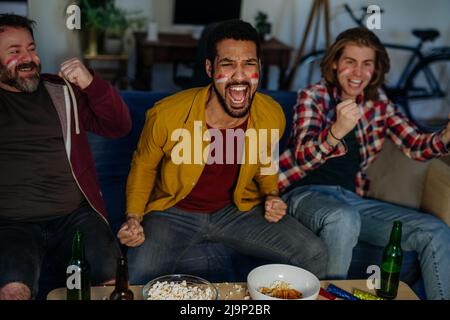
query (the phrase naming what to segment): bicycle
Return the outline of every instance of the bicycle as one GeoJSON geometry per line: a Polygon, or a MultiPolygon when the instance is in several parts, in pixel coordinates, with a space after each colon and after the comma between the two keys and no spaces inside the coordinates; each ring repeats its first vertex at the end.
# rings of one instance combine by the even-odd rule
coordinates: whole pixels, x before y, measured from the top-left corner
{"type": "MultiPolygon", "coordinates": [[[[421,51],[424,43],[437,39],[440,35],[439,31],[434,29],[427,29],[423,30],[415,29],[411,32],[419,39],[419,43],[415,46],[401,45],[389,43],[382,43],[386,48],[411,52],[411,55],[397,82],[392,86],[385,85],[384,89],[392,101],[402,106],[407,116],[423,131],[430,132],[442,129],[448,122],[448,115],[450,111],[450,47],[434,47],[426,52],[421,51]]],[[[321,77],[320,64],[326,50],[318,50],[303,56],[298,65],[297,76],[301,76],[302,88],[319,81],[321,77]]],[[[365,27],[363,23],[367,14],[367,8],[362,8],[363,13],[358,19],[351,8],[346,3],[344,7],[351,18],[358,26],[365,27]]]]}

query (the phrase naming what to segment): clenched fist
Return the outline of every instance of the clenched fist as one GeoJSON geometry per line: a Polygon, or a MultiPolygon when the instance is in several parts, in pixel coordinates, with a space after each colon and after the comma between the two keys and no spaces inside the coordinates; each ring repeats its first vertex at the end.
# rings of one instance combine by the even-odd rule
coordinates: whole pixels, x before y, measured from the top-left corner
{"type": "Polygon", "coordinates": [[[59,73],[59,76],[64,78],[71,83],[76,85],[83,90],[88,87],[91,83],[93,79],[92,75],[89,71],[78,58],[73,58],[66,61],[61,64],[61,69],[59,73]]]}
{"type": "Polygon", "coordinates": [[[265,214],[264,216],[267,221],[276,223],[277,222],[281,220],[286,214],[287,205],[286,204],[281,198],[277,196],[272,196],[270,195],[266,197],[265,204],[265,214]]]}
{"type": "Polygon", "coordinates": [[[129,247],[136,247],[142,244],[145,240],[145,236],[143,228],[139,220],[133,216],[129,216],[126,221],[121,227],[117,235],[120,241],[120,243],[125,245],[129,247]]]}
{"type": "Polygon", "coordinates": [[[357,104],[352,99],[348,99],[338,104],[336,108],[336,115],[337,113],[336,122],[332,126],[332,131],[335,137],[339,139],[344,138],[347,134],[353,130],[362,116],[362,113],[357,104]]]}

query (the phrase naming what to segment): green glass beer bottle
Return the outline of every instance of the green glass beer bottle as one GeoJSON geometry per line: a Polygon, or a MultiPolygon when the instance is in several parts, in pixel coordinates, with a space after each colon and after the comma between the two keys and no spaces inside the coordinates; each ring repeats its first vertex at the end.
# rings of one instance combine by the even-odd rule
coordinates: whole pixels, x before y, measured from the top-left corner
{"type": "Polygon", "coordinates": [[[115,287],[114,291],[110,294],[110,300],[133,300],[134,296],[133,292],[129,288],[128,276],[128,272],[127,257],[119,257],[117,263],[117,267],[115,283],[115,287]]]}
{"type": "Polygon", "coordinates": [[[388,245],[384,248],[381,266],[381,278],[380,289],[377,290],[377,295],[383,298],[389,299],[393,299],[397,296],[397,292],[400,279],[400,272],[402,263],[403,253],[401,246],[402,224],[400,221],[394,221],[388,245]]]}
{"type": "Polygon", "coordinates": [[[72,245],[72,255],[67,268],[67,278],[66,282],[67,290],[67,300],[90,300],[90,269],[89,264],[85,257],[85,248],[82,233],[77,229],[74,235],[72,245]]]}

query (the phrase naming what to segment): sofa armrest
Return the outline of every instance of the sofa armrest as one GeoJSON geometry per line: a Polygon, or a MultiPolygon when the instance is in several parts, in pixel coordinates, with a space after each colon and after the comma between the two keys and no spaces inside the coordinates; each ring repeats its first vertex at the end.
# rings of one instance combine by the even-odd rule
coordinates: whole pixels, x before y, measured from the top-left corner
{"type": "Polygon", "coordinates": [[[450,226],[450,166],[440,160],[437,159],[432,161],[431,165],[429,166],[425,180],[424,190],[422,195],[421,208],[423,211],[428,212],[441,219],[448,225],[450,226]]]}

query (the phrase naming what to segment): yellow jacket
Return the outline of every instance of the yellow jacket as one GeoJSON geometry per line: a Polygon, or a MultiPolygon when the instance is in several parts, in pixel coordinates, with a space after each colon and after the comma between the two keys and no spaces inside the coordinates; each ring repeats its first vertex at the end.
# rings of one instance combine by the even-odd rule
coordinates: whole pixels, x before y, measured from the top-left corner
{"type": "MultiPolygon", "coordinates": [[[[148,110],[146,114],[146,121],[138,143],[137,149],[134,153],[126,188],[127,206],[127,213],[141,217],[152,211],[162,211],[173,206],[190,193],[200,177],[205,164],[203,160],[195,165],[193,154],[191,164],[184,163],[176,164],[172,159],[172,151],[179,141],[174,141],[172,136],[177,129],[183,128],[192,134],[191,148],[192,154],[199,149],[198,138],[202,140],[201,150],[208,150],[209,141],[203,141],[202,137],[207,129],[205,118],[205,109],[208,93],[211,86],[200,88],[186,90],[166,98],[156,103],[154,107],[148,110]],[[200,120],[202,130],[199,129],[200,120]]],[[[233,195],[233,203],[242,211],[247,211],[262,202],[264,196],[274,191],[278,191],[277,180],[278,173],[270,174],[261,174],[261,169],[271,167],[257,157],[250,161],[250,149],[256,146],[245,137],[245,159],[241,165],[238,180],[233,195]]],[[[280,106],[270,97],[256,92],[250,111],[247,129],[268,129],[268,152],[272,152],[270,142],[275,143],[275,139],[271,140],[270,129],[278,129],[280,139],[285,129],[285,116],[280,106]]],[[[279,154],[275,154],[277,160],[279,154]]]]}

